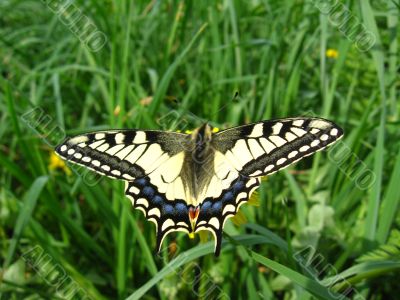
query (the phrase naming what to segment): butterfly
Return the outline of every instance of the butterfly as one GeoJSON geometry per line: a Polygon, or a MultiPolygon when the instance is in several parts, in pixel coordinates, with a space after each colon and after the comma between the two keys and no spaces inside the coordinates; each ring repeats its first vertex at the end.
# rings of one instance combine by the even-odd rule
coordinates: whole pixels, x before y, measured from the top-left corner
{"type": "Polygon", "coordinates": [[[288,166],[293,163],[326,147],[342,137],[344,131],[333,122],[320,118],[284,118],[245,125],[214,132],[212,126],[206,123],[189,134],[165,131],[128,129],[124,130],[96,131],[69,138],[56,147],[56,152],[61,158],[86,167],[94,171],[109,177],[125,181],[125,193],[135,208],[142,211],[147,219],[156,225],[157,247],[158,252],[165,237],[169,232],[180,231],[190,233],[207,230],[213,234],[215,242],[214,252],[217,257],[220,253],[223,227],[227,219],[235,215],[241,205],[247,201],[254,190],[258,188],[262,178],[288,166]]]}

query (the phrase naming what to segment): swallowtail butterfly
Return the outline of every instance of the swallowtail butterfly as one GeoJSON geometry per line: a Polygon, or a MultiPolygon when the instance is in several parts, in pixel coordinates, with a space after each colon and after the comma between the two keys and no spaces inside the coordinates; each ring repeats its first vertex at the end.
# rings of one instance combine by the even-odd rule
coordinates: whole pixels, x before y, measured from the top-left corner
{"type": "Polygon", "coordinates": [[[135,208],[142,210],[146,218],[155,223],[157,232],[157,248],[159,251],[165,235],[173,231],[182,231],[190,233],[208,229],[215,237],[215,254],[219,255],[224,224],[227,219],[235,215],[241,205],[247,201],[252,193],[260,184],[260,178],[273,173],[333,143],[343,135],[343,130],[331,121],[318,118],[286,118],[267,121],[231,128],[215,133],[209,124],[205,124],[190,134],[150,130],[116,130],[92,132],[70,138],[56,148],[56,153],[64,159],[86,167],[106,176],[125,181],[125,193],[135,208]]]}

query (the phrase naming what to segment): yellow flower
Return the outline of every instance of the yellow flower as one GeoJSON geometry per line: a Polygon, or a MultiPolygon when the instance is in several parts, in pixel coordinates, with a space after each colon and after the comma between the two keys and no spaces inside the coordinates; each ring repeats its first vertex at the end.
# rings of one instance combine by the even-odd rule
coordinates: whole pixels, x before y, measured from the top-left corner
{"type": "Polygon", "coordinates": [[[327,49],[326,54],[327,57],[330,58],[336,59],[338,57],[339,53],[337,50],[333,49],[329,48],[331,49],[327,49]]]}
{"type": "Polygon", "coordinates": [[[190,130],[185,130],[186,135],[187,134],[190,134],[194,131],[190,130]]]}
{"type": "Polygon", "coordinates": [[[48,167],[50,171],[57,170],[55,169],[60,169],[64,171],[68,176],[71,175],[72,172],[71,171],[67,166],[63,160],[53,151],[51,151],[50,154],[49,163],[48,167]]]}
{"type": "Polygon", "coordinates": [[[212,130],[213,133],[217,133],[219,130],[220,129],[216,127],[215,126],[212,130]]]}

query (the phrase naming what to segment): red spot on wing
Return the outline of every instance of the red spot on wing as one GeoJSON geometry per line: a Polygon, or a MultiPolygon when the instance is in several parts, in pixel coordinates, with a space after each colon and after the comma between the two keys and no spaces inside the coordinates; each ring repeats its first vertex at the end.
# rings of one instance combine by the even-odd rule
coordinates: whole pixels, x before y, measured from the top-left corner
{"type": "Polygon", "coordinates": [[[200,210],[198,206],[197,207],[193,208],[195,207],[190,207],[189,210],[189,218],[192,220],[198,219],[197,218],[200,212],[200,210]]]}

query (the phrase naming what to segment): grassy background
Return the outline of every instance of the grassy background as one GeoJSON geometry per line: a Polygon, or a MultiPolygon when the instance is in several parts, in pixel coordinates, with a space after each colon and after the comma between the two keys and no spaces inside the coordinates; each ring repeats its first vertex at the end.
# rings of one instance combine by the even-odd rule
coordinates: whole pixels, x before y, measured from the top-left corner
{"type": "Polygon", "coordinates": [[[399,292],[400,240],[398,207],[400,199],[399,102],[398,1],[345,1],[348,8],[377,38],[375,46],[367,52],[360,52],[352,41],[346,38],[328,16],[320,13],[312,1],[287,0],[281,1],[134,1],[74,1],[76,5],[108,39],[106,45],[97,52],[90,51],[71,30],[79,30],[79,26],[68,26],[68,19],[54,13],[43,1],[6,0],[0,2],[0,145],[0,261],[0,299],[45,299],[68,298],[66,293],[79,290],[74,299],[197,299],[227,297],[234,299],[338,299],[341,292],[353,299],[394,299],[399,292]],[[64,133],[71,135],[92,130],[114,128],[133,128],[192,129],[205,120],[220,128],[266,119],[301,115],[313,115],[329,118],[346,129],[343,143],[266,179],[259,190],[257,206],[243,205],[239,227],[229,220],[225,227],[225,241],[220,258],[212,256],[213,244],[179,233],[167,237],[161,255],[154,255],[155,239],[154,225],[144,219],[142,213],[132,209],[120,182],[96,177],[80,169],[55,168],[51,147],[61,141],[64,133]],[[335,58],[326,56],[326,49],[335,49],[339,55],[335,58]]]}

